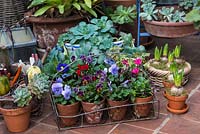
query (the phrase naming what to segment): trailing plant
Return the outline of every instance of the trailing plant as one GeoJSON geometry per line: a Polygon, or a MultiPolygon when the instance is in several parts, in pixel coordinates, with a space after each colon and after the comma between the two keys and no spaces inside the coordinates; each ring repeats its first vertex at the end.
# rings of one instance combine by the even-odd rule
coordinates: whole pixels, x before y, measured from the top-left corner
{"type": "Polygon", "coordinates": [[[156,47],[154,51],[154,59],[157,61],[159,61],[162,54],[162,48],[161,46],[160,51],[158,47],[156,47]]]}
{"type": "Polygon", "coordinates": [[[16,103],[18,107],[24,107],[29,105],[32,98],[31,93],[28,88],[29,87],[24,86],[26,87],[20,86],[19,87],[18,86],[16,90],[15,90],[13,95],[12,96],[14,99],[14,103],[16,103]]]}
{"type": "Polygon", "coordinates": [[[31,79],[28,85],[28,87],[31,91],[31,93],[35,95],[38,99],[41,99],[43,97],[44,93],[49,91],[50,84],[49,77],[43,73],[38,74],[34,75],[33,79],[31,79]]]}
{"type": "Polygon", "coordinates": [[[174,50],[174,54],[175,58],[180,58],[181,50],[181,45],[177,45],[174,50]]]}
{"type": "Polygon", "coordinates": [[[163,50],[163,56],[166,57],[167,57],[168,53],[168,47],[169,49],[168,44],[169,43],[166,43],[163,50]]]}

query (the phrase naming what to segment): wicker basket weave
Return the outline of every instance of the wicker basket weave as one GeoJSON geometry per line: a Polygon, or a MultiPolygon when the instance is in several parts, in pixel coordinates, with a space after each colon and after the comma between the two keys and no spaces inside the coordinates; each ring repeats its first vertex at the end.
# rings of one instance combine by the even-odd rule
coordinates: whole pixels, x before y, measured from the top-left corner
{"type": "Polygon", "coordinates": [[[2,26],[4,25],[11,26],[13,25],[18,21],[23,18],[25,11],[25,0],[0,0],[0,28],[4,27],[2,26]]]}

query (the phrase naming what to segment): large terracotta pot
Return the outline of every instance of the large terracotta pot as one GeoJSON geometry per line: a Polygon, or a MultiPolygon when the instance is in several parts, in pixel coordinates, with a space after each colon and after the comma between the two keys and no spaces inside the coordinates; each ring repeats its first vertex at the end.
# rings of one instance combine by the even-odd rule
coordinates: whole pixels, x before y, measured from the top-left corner
{"type": "Polygon", "coordinates": [[[188,97],[188,95],[180,96],[172,96],[165,92],[165,94],[164,92],[165,96],[168,100],[168,106],[172,109],[177,110],[181,110],[185,108],[185,102],[188,97]]]}
{"type": "MultiPolygon", "coordinates": [[[[65,105],[57,104],[57,106],[58,112],[60,116],[75,116],[79,114],[80,108],[80,103],[78,102],[75,103],[70,105],[65,105]]],[[[62,123],[66,126],[72,126],[76,124],[78,119],[78,117],[74,117],[70,118],[61,118],[62,123]]]]}
{"type": "Polygon", "coordinates": [[[194,23],[188,22],[167,22],[151,21],[143,21],[145,26],[146,31],[155,36],[161,37],[172,38],[182,37],[194,34],[198,32],[198,31],[194,29],[193,24],[194,23]]]}
{"type": "Polygon", "coordinates": [[[84,18],[78,15],[74,15],[66,18],[54,18],[36,17],[29,17],[28,16],[27,21],[32,23],[33,25],[33,31],[35,35],[38,42],[39,48],[47,48],[49,45],[51,48],[56,45],[59,35],[64,33],[68,31],[69,29],[77,24],[84,18]]]}
{"type": "MultiPolygon", "coordinates": [[[[124,107],[114,108],[109,109],[109,115],[111,119],[111,120],[115,121],[119,121],[124,119],[125,116],[127,111],[127,106],[124,107]]],[[[128,104],[128,99],[124,101],[118,101],[108,100],[108,105],[111,107],[120,106],[128,104]]]]}
{"type": "Polygon", "coordinates": [[[81,102],[82,104],[83,109],[86,114],[85,114],[85,118],[86,120],[89,124],[93,124],[100,123],[102,118],[103,112],[104,111],[99,111],[95,112],[92,111],[94,111],[99,110],[103,108],[104,108],[105,104],[105,99],[103,99],[99,104],[84,102],[83,101],[81,102]],[[93,112],[88,114],[86,113],[88,112],[93,112]]]}
{"type": "Polygon", "coordinates": [[[119,5],[128,6],[132,6],[134,3],[135,5],[137,0],[104,0],[105,5],[108,6],[115,7],[119,5]]]}
{"type": "MultiPolygon", "coordinates": [[[[147,117],[150,113],[153,106],[153,104],[151,103],[147,103],[149,104],[136,104],[134,107],[134,112],[135,114],[138,118],[143,117],[147,117]]],[[[138,98],[138,97],[135,99],[135,103],[145,103],[149,102],[153,100],[153,96],[148,96],[150,97],[142,98],[138,98]]]]}
{"type": "Polygon", "coordinates": [[[4,120],[9,131],[12,132],[22,132],[27,130],[29,125],[30,119],[31,106],[30,105],[22,108],[12,109],[8,109],[0,108],[0,111],[3,115],[4,120]]]}

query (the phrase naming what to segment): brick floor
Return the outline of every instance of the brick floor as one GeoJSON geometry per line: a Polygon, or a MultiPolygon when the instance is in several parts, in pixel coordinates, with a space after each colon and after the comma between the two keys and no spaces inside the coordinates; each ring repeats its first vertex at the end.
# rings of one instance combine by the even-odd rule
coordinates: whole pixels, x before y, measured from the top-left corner
{"type": "MultiPolygon", "coordinates": [[[[29,129],[25,132],[20,134],[153,134],[167,134],[165,133],[172,134],[195,134],[200,133],[200,115],[199,117],[200,109],[200,51],[200,37],[195,37],[191,36],[186,38],[172,39],[154,38],[157,45],[162,45],[167,42],[171,45],[169,46],[174,48],[175,44],[183,44],[183,53],[186,60],[192,64],[192,70],[189,83],[184,87],[189,91],[190,95],[188,100],[188,104],[190,108],[188,112],[184,114],[180,115],[175,115],[167,111],[166,108],[167,100],[162,96],[163,91],[162,89],[158,92],[156,92],[156,96],[160,101],[160,115],[159,119],[153,120],[133,122],[111,125],[94,127],[88,128],[82,128],[63,131],[58,131],[55,121],[55,117],[49,104],[49,100],[47,97],[42,117],[37,117],[31,118],[31,123],[29,129]]],[[[0,116],[0,134],[12,134],[8,132],[3,120],[0,116]]],[[[151,48],[155,48],[155,45],[149,47],[151,52],[151,48]]]]}

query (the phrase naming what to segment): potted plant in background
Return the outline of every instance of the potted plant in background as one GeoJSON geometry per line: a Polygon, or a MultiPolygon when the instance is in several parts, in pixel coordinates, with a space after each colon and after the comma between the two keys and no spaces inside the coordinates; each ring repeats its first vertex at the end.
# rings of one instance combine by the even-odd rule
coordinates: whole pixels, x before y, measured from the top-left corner
{"type": "Polygon", "coordinates": [[[95,9],[101,7],[99,5],[101,1],[97,0],[98,1],[89,0],[85,1],[77,0],[73,0],[69,1],[63,0],[51,1],[45,0],[43,1],[33,0],[28,7],[29,9],[32,8],[26,15],[27,16],[27,21],[33,23],[33,31],[36,36],[37,40],[38,40],[39,48],[45,48],[49,47],[52,48],[56,45],[59,34],[61,34],[67,31],[70,27],[74,26],[79,22],[84,19],[85,14],[87,13],[95,17],[97,17],[97,13],[96,13],[95,9]]]}
{"type": "Polygon", "coordinates": [[[0,110],[3,115],[4,119],[5,122],[7,127],[10,132],[21,132],[26,131],[29,125],[30,119],[31,107],[30,103],[32,99],[31,93],[28,88],[28,87],[20,85],[14,92],[15,93],[11,96],[13,97],[13,101],[6,101],[1,103],[1,105],[0,110]]]}
{"type": "Polygon", "coordinates": [[[179,6],[175,7],[164,7],[160,8],[159,6],[157,9],[156,4],[156,2],[152,0],[148,1],[144,0],[142,0],[143,3],[141,7],[142,7],[143,11],[140,15],[142,17],[145,27],[146,31],[155,36],[162,37],[173,38],[182,37],[193,34],[197,33],[197,30],[194,29],[191,22],[186,22],[185,17],[186,13],[191,10],[190,6],[192,5],[192,8],[195,4],[195,2],[188,0],[181,1],[179,2],[179,6]]]}
{"type": "Polygon", "coordinates": [[[188,95],[186,91],[185,92],[183,85],[182,87],[182,83],[184,76],[183,78],[184,74],[184,70],[180,71],[179,72],[177,68],[173,73],[174,86],[171,87],[171,89],[167,89],[165,93],[166,98],[168,99],[168,103],[167,108],[170,112],[177,114],[185,113],[189,108],[188,105],[185,104],[185,102],[188,97],[188,95]]]}

